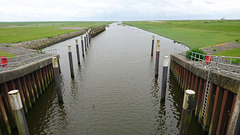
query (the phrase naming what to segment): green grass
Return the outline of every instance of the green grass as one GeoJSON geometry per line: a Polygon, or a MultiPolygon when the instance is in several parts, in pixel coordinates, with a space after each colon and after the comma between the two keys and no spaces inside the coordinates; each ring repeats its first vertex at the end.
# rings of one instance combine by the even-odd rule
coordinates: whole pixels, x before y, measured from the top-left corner
{"type": "Polygon", "coordinates": [[[27,41],[44,38],[52,37],[57,36],[61,34],[64,34],[76,31],[78,30],[73,30],[59,29],[62,27],[82,27],[87,28],[94,27],[111,23],[112,22],[0,22],[0,43],[16,43],[20,42],[27,41]]]}
{"type": "Polygon", "coordinates": [[[2,51],[0,49],[0,58],[2,56],[11,57],[15,57],[16,55],[2,51]]]}
{"type": "Polygon", "coordinates": [[[191,20],[189,21],[162,21],[158,22],[142,21],[124,22],[124,24],[130,25],[158,34],[184,44],[191,48],[199,48],[212,46],[223,43],[231,41],[234,41],[235,39],[239,39],[240,35],[240,20],[222,21],[210,20],[212,21],[202,20],[191,20]]]}
{"type": "Polygon", "coordinates": [[[240,57],[240,48],[236,48],[236,49],[227,50],[219,52],[213,55],[224,56],[229,56],[236,57],[240,57]]]}

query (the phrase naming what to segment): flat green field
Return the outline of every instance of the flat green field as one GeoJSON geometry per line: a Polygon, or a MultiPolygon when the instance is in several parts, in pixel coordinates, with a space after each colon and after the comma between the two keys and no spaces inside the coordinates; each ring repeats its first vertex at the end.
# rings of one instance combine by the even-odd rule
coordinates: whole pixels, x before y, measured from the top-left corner
{"type": "Polygon", "coordinates": [[[62,27],[81,27],[85,28],[94,27],[111,23],[112,22],[0,22],[0,43],[16,43],[20,42],[33,40],[43,38],[58,36],[58,35],[63,34],[69,33],[78,30],[60,29],[62,27]]]}
{"type": "Polygon", "coordinates": [[[240,39],[240,20],[227,20],[223,21],[211,20],[187,20],[185,21],[140,21],[124,22],[124,24],[137,27],[163,36],[184,44],[191,48],[200,48],[205,47],[212,46],[223,43],[236,40],[236,39],[240,39]]]}

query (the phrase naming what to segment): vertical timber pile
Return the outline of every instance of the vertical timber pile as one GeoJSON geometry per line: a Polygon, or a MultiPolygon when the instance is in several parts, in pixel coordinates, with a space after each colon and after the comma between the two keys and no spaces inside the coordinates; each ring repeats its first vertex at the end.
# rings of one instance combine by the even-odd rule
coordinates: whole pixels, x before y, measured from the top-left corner
{"type": "Polygon", "coordinates": [[[160,40],[157,40],[156,52],[156,56],[155,67],[155,77],[158,77],[159,66],[159,62],[160,50],[160,40]]]}
{"type": "Polygon", "coordinates": [[[84,41],[85,47],[85,51],[87,51],[87,47],[86,40],[86,34],[84,34],[84,41]]]}
{"type": "Polygon", "coordinates": [[[80,63],[80,58],[79,51],[78,40],[76,38],[75,42],[76,40],[76,47],[77,59],[79,65],[80,63]]]}
{"type": "Polygon", "coordinates": [[[14,116],[17,127],[20,135],[29,135],[29,132],[25,116],[23,107],[19,92],[18,90],[13,90],[9,92],[8,93],[10,101],[10,103],[14,116]]]}
{"type": "Polygon", "coordinates": [[[192,90],[186,90],[184,96],[183,105],[181,118],[180,131],[180,135],[187,135],[188,133],[188,129],[191,121],[193,110],[195,107],[195,92],[192,90]]]}
{"type": "Polygon", "coordinates": [[[74,75],[73,63],[72,56],[71,47],[69,44],[68,49],[69,63],[71,76],[73,79],[74,75]]]}
{"type": "Polygon", "coordinates": [[[151,56],[153,56],[154,44],[154,42],[155,36],[152,36],[152,45],[151,52],[151,56]]]}
{"type": "Polygon", "coordinates": [[[57,59],[57,57],[53,57],[52,59],[52,63],[54,72],[55,81],[56,87],[58,98],[59,105],[60,104],[64,103],[63,102],[62,92],[60,82],[59,74],[59,70],[58,65],[59,65],[57,59]]]}
{"type": "Polygon", "coordinates": [[[164,56],[163,71],[162,76],[162,80],[161,95],[161,101],[165,101],[166,91],[167,77],[168,71],[168,67],[169,57],[168,56],[164,56]]]}
{"type": "Polygon", "coordinates": [[[82,55],[84,58],[84,47],[83,40],[83,36],[81,36],[81,41],[82,51],[82,55]]]}

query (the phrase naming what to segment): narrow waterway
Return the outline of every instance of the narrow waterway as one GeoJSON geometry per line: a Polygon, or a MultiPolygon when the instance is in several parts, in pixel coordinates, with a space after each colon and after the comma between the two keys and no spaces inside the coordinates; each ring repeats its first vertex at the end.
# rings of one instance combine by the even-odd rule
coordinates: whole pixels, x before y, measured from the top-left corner
{"type": "MultiPolygon", "coordinates": [[[[63,96],[64,104],[59,107],[54,82],[39,100],[38,102],[28,114],[27,119],[28,124],[31,135],[49,135],[51,134],[62,135],[126,135],[179,134],[181,112],[182,108],[183,94],[179,87],[177,86],[176,81],[173,76],[169,72],[169,78],[165,104],[160,102],[161,78],[163,56],[169,55],[179,49],[188,49],[185,46],[173,43],[173,41],[133,27],[119,25],[115,23],[107,27],[105,31],[93,39],[84,58],[81,56],[81,65],[78,67],[75,46],[75,39],[78,39],[80,44],[80,36],[54,45],[43,50],[57,49],[60,55],[61,77],[61,84],[63,92],[63,96]],[[152,35],[155,35],[155,39],[160,39],[161,48],[160,59],[159,77],[157,80],[154,76],[155,53],[153,58],[150,55],[152,35]],[[71,80],[68,58],[67,46],[72,45],[75,78],[71,80]]],[[[197,120],[193,119],[190,129],[190,133],[196,135],[203,134],[197,120]]]]}

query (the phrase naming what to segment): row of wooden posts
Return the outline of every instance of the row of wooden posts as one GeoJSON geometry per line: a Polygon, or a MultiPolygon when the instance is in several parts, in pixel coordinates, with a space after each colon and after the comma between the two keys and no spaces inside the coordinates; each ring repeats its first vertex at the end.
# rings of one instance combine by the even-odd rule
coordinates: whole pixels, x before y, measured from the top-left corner
{"type": "MultiPolygon", "coordinates": [[[[165,101],[166,93],[167,78],[168,74],[168,68],[169,60],[169,56],[164,56],[163,61],[163,65],[162,80],[161,95],[161,101],[163,102],[165,101]]],[[[156,57],[155,64],[155,77],[158,78],[159,70],[159,65],[160,49],[160,40],[157,40],[156,51],[156,55],[155,59],[156,57]]],[[[151,56],[153,57],[155,37],[156,36],[152,36],[152,41],[151,52],[151,56]]]]}
{"type": "MultiPolygon", "coordinates": [[[[0,115],[0,122],[5,124],[1,124],[0,134],[12,134],[11,128],[17,127],[19,135],[29,135],[29,132],[26,120],[25,115],[32,106],[33,103],[34,105],[41,94],[43,93],[53,79],[55,78],[56,89],[57,93],[58,99],[59,104],[63,104],[63,100],[59,74],[60,74],[60,70],[59,59],[56,57],[52,57],[52,64],[46,66],[36,71],[14,81],[10,81],[10,88],[9,88],[7,83],[2,84],[1,87],[3,93],[0,99],[0,110],[2,115],[0,115]],[[10,92],[9,89],[12,89],[10,92]],[[4,103],[2,100],[3,97],[4,103]]],[[[87,48],[91,41],[91,34],[92,32],[90,28],[81,38],[82,50],[82,55],[84,58],[84,52],[87,51],[87,48]],[[84,46],[85,43],[85,48],[84,46]]],[[[74,77],[72,56],[71,47],[72,46],[68,46],[68,52],[70,68],[71,77],[74,77]]],[[[78,64],[80,64],[80,57],[79,53],[78,40],[76,40],[76,44],[77,56],[78,64]]]]}
{"type": "MultiPolygon", "coordinates": [[[[59,64],[57,60],[58,59],[54,57],[52,61],[54,70],[54,74],[55,78],[56,88],[58,96],[58,100],[61,105],[63,102],[62,92],[60,84],[59,71],[59,64]]],[[[82,56],[83,58],[86,50],[87,52],[87,48],[91,42],[92,36],[91,37],[92,30],[90,29],[82,36],[81,37],[82,52],[82,56]],[[84,46],[85,44],[85,48],[84,46]]],[[[68,55],[69,59],[70,73],[72,78],[74,78],[74,74],[73,61],[72,55],[71,46],[68,46],[68,55]]],[[[80,66],[80,59],[79,48],[78,41],[76,38],[75,42],[76,40],[76,45],[77,61],[80,66]]]]}
{"type": "MultiPolygon", "coordinates": [[[[195,106],[194,102],[195,98],[195,92],[192,90],[186,90],[184,96],[182,112],[180,129],[179,133],[182,135],[184,135],[188,133],[188,129],[191,119],[193,109],[195,106]]],[[[161,95],[161,102],[163,102],[165,101],[166,93],[166,89],[168,72],[169,56],[164,56],[163,61],[163,67],[162,78],[161,95]]],[[[155,77],[158,77],[159,67],[160,48],[160,40],[157,40],[156,53],[155,70],[155,77]]],[[[151,52],[151,56],[153,56],[154,48],[154,44],[155,36],[152,36],[152,43],[151,52]]]]}

